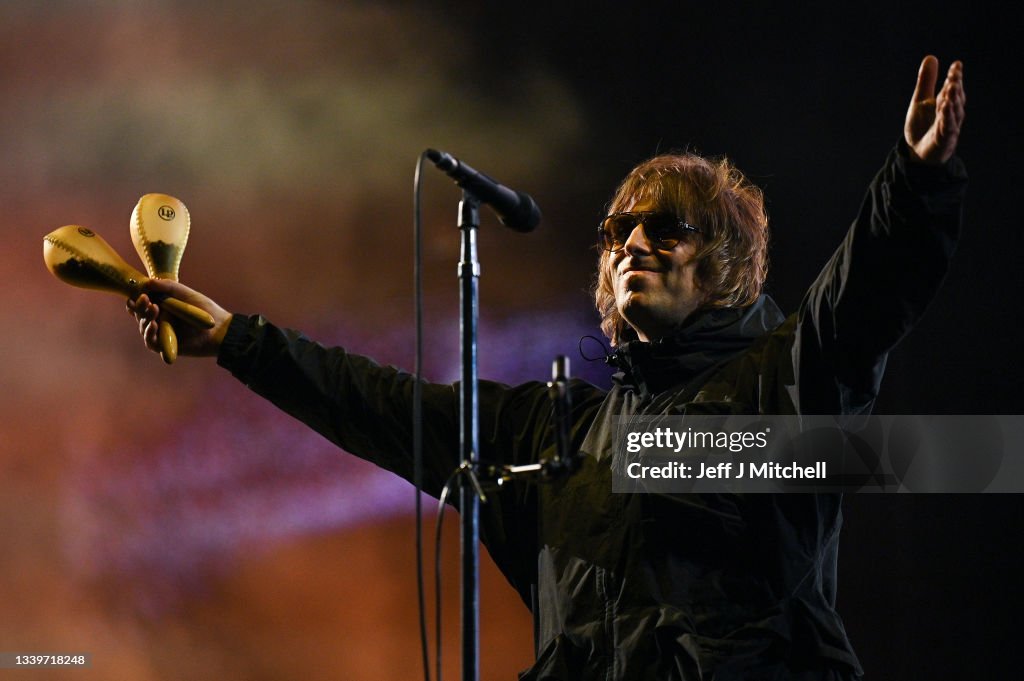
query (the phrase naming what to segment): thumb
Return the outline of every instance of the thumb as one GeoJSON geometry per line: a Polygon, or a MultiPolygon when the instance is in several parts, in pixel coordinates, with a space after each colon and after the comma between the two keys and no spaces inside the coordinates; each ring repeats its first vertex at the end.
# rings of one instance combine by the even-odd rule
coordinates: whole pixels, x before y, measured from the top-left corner
{"type": "Polygon", "coordinates": [[[169,279],[157,278],[151,278],[143,284],[142,288],[143,292],[150,294],[160,294],[169,295],[177,297],[177,295],[186,292],[192,292],[191,290],[175,281],[169,279]]]}
{"type": "Polygon", "coordinates": [[[938,70],[938,59],[933,55],[928,55],[923,59],[919,69],[919,72],[915,89],[912,99],[913,102],[921,102],[935,97],[935,88],[937,80],[938,70]]]}
{"type": "Polygon", "coordinates": [[[162,296],[172,297],[180,301],[205,309],[212,301],[199,292],[185,285],[170,279],[152,278],[143,285],[143,291],[151,295],[162,296]]]}

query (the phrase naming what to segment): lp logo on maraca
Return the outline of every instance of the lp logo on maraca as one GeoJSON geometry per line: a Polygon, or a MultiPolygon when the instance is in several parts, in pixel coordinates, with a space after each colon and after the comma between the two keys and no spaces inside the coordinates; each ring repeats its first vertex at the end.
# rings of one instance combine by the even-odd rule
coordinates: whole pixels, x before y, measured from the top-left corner
{"type": "Polygon", "coordinates": [[[173,208],[167,205],[162,205],[158,210],[159,217],[166,221],[170,221],[174,219],[175,215],[175,212],[173,208]]]}

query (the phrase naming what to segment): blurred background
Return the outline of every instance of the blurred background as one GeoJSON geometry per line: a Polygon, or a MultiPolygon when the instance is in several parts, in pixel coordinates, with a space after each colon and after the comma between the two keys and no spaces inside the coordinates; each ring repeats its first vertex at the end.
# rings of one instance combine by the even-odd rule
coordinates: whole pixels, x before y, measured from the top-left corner
{"type": "MultiPolygon", "coordinates": [[[[1009,99],[1020,78],[1005,54],[1010,25],[987,13],[927,5],[779,8],[778,3],[493,3],[161,0],[0,4],[0,228],[5,246],[0,253],[0,652],[92,652],[91,671],[0,670],[0,679],[415,679],[419,673],[410,486],[351,457],[254,396],[210,360],[183,360],[169,368],[145,350],[118,297],[68,287],[47,274],[40,256],[41,236],[66,223],[87,224],[140,269],[127,229],[131,209],[141,194],[161,191],[181,198],[191,210],[192,230],[180,277],[234,311],[262,313],[277,323],[397,365],[411,367],[411,189],[416,156],[426,147],[441,148],[538,199],[546,219],[531,235],[510,234],[486,213],[481,230],[481,376],[511,382],[547,378],[554,354],[569,354],[576,374],[606,386],[607,371],[578,357],[578,339],[598,332],[588,293],[594,265],[593,228],[616,183],[638,161],[669,148],[730,155],[766,193],[774,231],[769,292],[791,312],[853,218],[865,187],[898,137],[920,59],[928,53],[965,62],[968,114],[961,150],[972,176],[963,241],[949,278],[919,328],[892,355],[876,413],[1021,414],[1020,311],[1022,240],[1011,165],[1021,150],[1009,99]]],[[[869,678],[1004,678],[1013,656],[1004,648],[1020,607],[1024,506],[1016,495],[847,496],[839,605],[869,678]]],[[[456,187],[432,169],[424,177],[428,377],[443,382],[458,377],[456,187]]],[[[533,659],[528,611],[488,562],[484,569],[482,634],[484,679],[510,679],[533,659]]],[[[457,526],[451,514],[444,549],[446,670],[457,674],[457,526]]]]}

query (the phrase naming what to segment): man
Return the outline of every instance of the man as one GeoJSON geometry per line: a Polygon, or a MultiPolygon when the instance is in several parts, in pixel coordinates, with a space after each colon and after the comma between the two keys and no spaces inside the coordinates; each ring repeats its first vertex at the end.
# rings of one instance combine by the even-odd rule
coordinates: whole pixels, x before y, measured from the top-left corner
{"type": "MultiPolygon", "coordinates": [[[[571,441],[583,456],[579,472],[547,485],[507,485],[481,509],[481,537],[497,564],[533,611],[539,628],[538,659],[522,679],[677,679],[681,680],[854,679],[862,673],[834,607],[840,510],[838,495],[671,495],[611,493],[613,417],[675,413],[857,414],[871,410],[888,352],[918,319],[943,277],[957,237],[966,174],[954,155],[965,106],[961,63],[954,62],[938,95],[934,96],[939,63],[930,55],[922,62],[901,141],[872,183],[855,223],[794,314],[786,319],[761,291],[766,272],[767,221],[761,196],[728,161],[711,162],[692,155],[658,157],[638,166],[621,185],[599,230],[600,256],[596,300],[620,370],[609,393],[574,381],[571,441]]],[[[209,332],[180,328],[180,354],[211,355],[251,388],[348,450],[410,479],[411,475],[411,376],[337,348],[327,349],[257,317],[231,315],[209,299],[175,282],[154,281],[148,293],[169,294],[208,310],[217,322],[209,332]]],[[[481,459],[515,465],[549,457],[555,441],[546,388],[539,382],[513,387],[481,382],[481,459]]],[[[424,386],[425,488],[435,496],[458,463],[458,393],[449,386],[424,386]]],[[[146,294],[128,303],[149,349],[157,350],[158,307],[146,294]]]]}

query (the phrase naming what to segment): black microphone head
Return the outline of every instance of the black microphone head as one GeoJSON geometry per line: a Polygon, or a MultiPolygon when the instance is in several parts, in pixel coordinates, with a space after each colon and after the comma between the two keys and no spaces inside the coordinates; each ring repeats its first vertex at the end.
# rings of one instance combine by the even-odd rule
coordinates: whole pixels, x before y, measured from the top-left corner
{"type": "Polygon", "coordinates": [[[540,209],[529,195],[510,189],[484,174],[477,171],[447,153],[429,148],[424,151],[424,155],[438,168],[454,179],[457,185],[475,196],[479,201],[489,204],[498,215],[502,224],[516,231],[529,232],[537,227],[541,219],[540,209]]]}
{"type": "Polygon", "coordinates": [[[530,232],[537,228],[541,221],[542,217],[539,207],[533,199],[527,194],[520,192],[515,192],[519,200],[519,204],[515,211],[503,215],[499,219],[503,224],[511,229],[524,233],[530,232]]]}
{"type": "Polygon", "coordinates": [[[444,172],[449,172],[455,169],[458,165],[458,161],[448,153],[432,149],[427,149],[424,153],[428,159],[444,172]]]}

